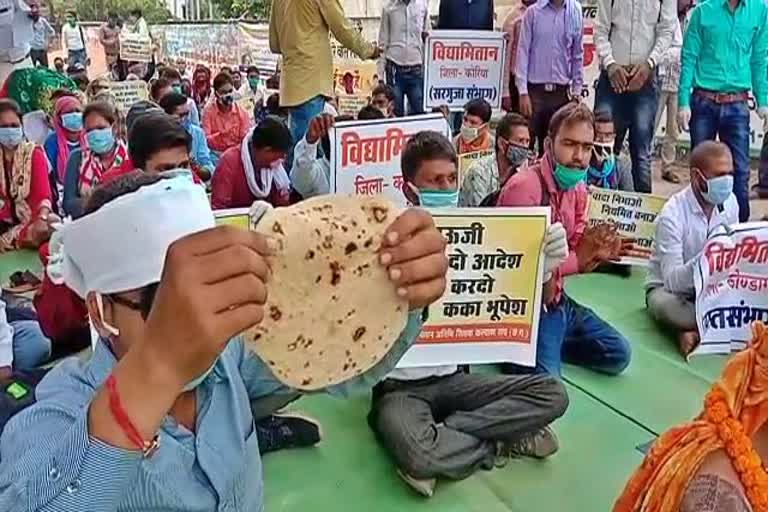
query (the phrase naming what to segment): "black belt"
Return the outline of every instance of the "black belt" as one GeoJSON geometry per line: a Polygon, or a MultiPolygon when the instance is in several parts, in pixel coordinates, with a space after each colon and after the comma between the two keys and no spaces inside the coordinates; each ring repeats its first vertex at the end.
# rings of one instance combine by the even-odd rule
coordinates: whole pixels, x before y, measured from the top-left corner
{"type": "Polygon", "coordinates": [[[548,93],[556,92],[560,92],[568,89],[569,85],[555,84],[554,83],[538,84],[528,83],[528,90],[534,89],[532,90],[541,90],[548,93]]]}
{"type": "Polygon", "coordinates": [[[406,71],[417,71],[422,69],[422,64],[412,65],[400,65],[391,60],[387,59],[387,63],[392,64],[390,65],[396,66],[400,69],[406,71]]]}

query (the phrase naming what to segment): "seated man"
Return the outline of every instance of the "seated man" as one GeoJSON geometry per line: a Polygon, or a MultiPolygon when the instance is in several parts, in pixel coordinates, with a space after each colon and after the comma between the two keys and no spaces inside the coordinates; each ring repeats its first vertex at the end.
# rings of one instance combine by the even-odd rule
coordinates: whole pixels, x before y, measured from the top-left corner
{"type": "Polygon", "coordinates": [[[515,174],[520,166],[527,164],[532,153],[529,149],[530,143],[530,133],[527,120],[519,114],[514,113],[503,116],[496,129],[495,155],[483,158],[472,164],[467,170],[462,182],[459,200],[459,205],[463,207],[494,206],[500,190],[506,182],[508,178],[515,174]]]}
{"type": "Polygon", "coordinates": [[[570,103],[559,110],[552,118],[543,156],[539,163],[521,170],[507,181],[499,196],[498,206],[551,206],[552,222],[561,222],[565,228],[571,253],[566,261],[556,270],[554,278],[545,290],[545,305],[540,318],[537,352],[537,371],[560,376],[562,360],[610,375],[620,374],[630,362],[630,345],[623,336],[589,309],[575,302],[563,291],[563,277],[570,274],[591,272],[599,265],[616,258],[614,244],[608,244],[592,230],[587,230],[588,193],[584,183],[594,145],[594,116],[586,105],[570,103]]]}
{"type": "Polygon", "coordinates": [[[459,155],[483,151],[489,151],[494,149],[494,143],[489,124],[492,116],[492,110],[490,104],[485,100],[481,98],[477,98],[469,101],[465,106],[460,132],[454,139],[454,144],[459,155]]]}
{"type": "MultiPolygon", "coordinates": [[[[546,458],[558,449],[557,438],[547,425],[562,415],[567,407],[567,396],[564,386],[554,377],[543,375],[520,375],[512,376],[469,374],[460,371],[456,365],[395,369],[374,388],[369,423],[398,466],[398,475],[417,492],[428,497],[433,495],[437,478],[464,479],[479,469],[493,469],[496,457],[513,455],[546,458]]],[[[426,131],[417,134],[408,141],[402,155],[403,192],[411,203],[425,207],[436,206],[457,206],[457,156],[449,140],[439,133],[426,131]],[[434,203],[435,194],[439,192],[445,200],[434,203]],[[421,196],[422,190],[430,190],[430,196],[421,196]]]]}
{"type": "Polygon", "coordinates": [[[264,200],[276,207],[288,205],[291,184],[283,165],[286,157],[292,146],[290,131],[281,119],[269,116],[248,133],[240,146],[231,148],[225,152],[218,163],[211,184],[211,205],[215,209],[250,207],[255,200],[264,200]]]}
{"type": "Polygon", "coordinates": [[[690,185],[668,199],[657,219],[654,252],[650,261],[646,283],[646,304],[650,315],[677,336],[679,349],[683,356],[687,357],[699,342],[695,310],[695,295],[694,272],[710,231],[722,224],[730,225],[738,222],[739,206],[732,192],[733,178],[733,163],[730,150],[724,143],[706,140],[692,151],[690,158],[690,185]]]}
{"type": "Polygon", "coordinates": [[[12,376],[13,370],[29,370],[44,364],[48,361],[51,355],[51,342],[42,332],[39,323],[35,320],[15,320],[9,321],[6,314],[6,303],[0,298],[0,382],[4,382],[12,376]]]}
{"type": "Polygon", "coordinates": [[[614,150],[616,135],[613,119],[609,112],[602,111],[595,113],[595,139],[593,153],[588,171],[587,180],[588,185],[609,189],[634,192],[634,183],[631,168],[631,161],[622,155],[616,156],[614,150]]]}
{"type": "Polygon", "coordinates": [[[190,155],[192,159],[192,166],[196,174],[204,181],[209,181],[215,168],[213,163],[205,136],[203,130],[192,121],[189,99],[181,93],[171,92],[163,97],[159,103],[167,114],[175,117],[191,137],[190,155]]]}
{"type": "MultiPolygon", "coordinates": [[[[162,72],[161,77],[168,81],[169,86],[169,90],[162,91],[156,100],[158,104],[163,97],[170,92],[173,92],[179,94],[183,94],[182,77],[178,70],[172,67],[165,67],[162,72]]],[[[188,109],[190,122],[200,128],[200,114],[195,102],[192,98],[184,96],[187,98],[188,109]]]]}
{"type": "Polygon", "coordinates": [[[215,154],[217,158],[230,148],[239,148],[251,125],[248,115],[235,101],[233,80],[229,73],[221,72],[215,78],[213,84],[215,100],[208,103],[204,108],[202,114],[202,125],[209,147],[215,154]]]}
{"type": "Polygon", "coordinates": [[[373,89],[371,99],[371,105],[381,111],[385,118],[395,118],[395,93],[391,86],[381,83],[373,89]]]}
{"type": "MultiPolygon", "coordinates": [[[[67,225],[64,232],[65,282],[86,300],[90,317],[100,337],[89,360],[68,359],[51,371],[36,388],[37,402],[10,420],[0,440],[0,511],[54,510],[58,511],[109,510],[218,510],[259,511],[263,509],[262,465],[250,403],[293,393],[273,377],[265,362],[247,354],[238,334],[260,323],[268,290],[266,254],[269,244],[262,234],[230,227],[216,227],[205,193],[184,175],[165,177],[136,172],[101,185],[87,201],[84,217],[67,225]],[[134,228],[144,218],[141,231],[134,228]]],[[[345,394],[388,372],[417,336],[424,309],[445,290],[445,244],[428,214],[411,208],[390,225],[381,257],[403,273],[392,285],[404,288],[412,311],[404,330],[384,359],[367,372],[327,391],[345,394]]]]}

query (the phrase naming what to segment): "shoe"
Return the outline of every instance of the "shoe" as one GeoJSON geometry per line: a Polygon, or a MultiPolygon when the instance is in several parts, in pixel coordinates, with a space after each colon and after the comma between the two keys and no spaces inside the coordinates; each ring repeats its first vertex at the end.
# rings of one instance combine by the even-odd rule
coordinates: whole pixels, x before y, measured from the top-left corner
{"type": "Polygon", "coordinates": [[[436,478],[423,479],[419,479],[410,475],[399,469],[397,469],[398,476],[410,487],[416,492],[421,495],[428,498],[433,497],[436,485],[436,478]]]}
{"type": "MultiPolygon", "coordinates": [[[[557,437],[549,427],[545,427],[534,434],[528,434],[513,442],[504,443],[500,443],[497,453],[497,457],[503,460],[515,457],[531,457],[539,459],[543,459],[552,455],[558,451],[559,445],[557,437]]],[[[499,465],[497,460],[497,467],[499,465]]]]}
{"type": "Polygon", "coordinates": [[[675,184],[679,184],[681,181],[679,177],[675,172],[671,171],[663,171],[662,174],[662,179],[670,183],[675,184]]]}
{"type": "Polygon", "coordinates": [[[256,429],[261,455],[283,449],[313,446],[320,441],[320,425],[314,419],[293,413],[279,413],[267,417],[256,422],[256,429]]]}

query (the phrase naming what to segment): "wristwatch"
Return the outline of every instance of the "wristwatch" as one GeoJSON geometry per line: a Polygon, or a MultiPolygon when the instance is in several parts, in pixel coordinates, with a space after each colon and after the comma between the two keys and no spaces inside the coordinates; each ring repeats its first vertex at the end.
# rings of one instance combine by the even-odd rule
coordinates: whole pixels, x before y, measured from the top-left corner
{"type": "Polygon", "coordinates": [[[651,70],[654,70],[656,66],[656,62],[653,58],[649,57],[647,61],[648,65],[650,66],[651,70]]]}

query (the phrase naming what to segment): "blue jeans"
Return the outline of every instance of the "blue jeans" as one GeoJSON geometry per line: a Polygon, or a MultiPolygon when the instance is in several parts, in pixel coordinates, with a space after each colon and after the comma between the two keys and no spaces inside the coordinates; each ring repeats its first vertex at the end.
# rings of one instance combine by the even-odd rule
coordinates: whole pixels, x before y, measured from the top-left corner
{"type": "Polygon", "coordinates": [[[609,375],[618,375],[628,366],[631,356],[631,349],[629,343],[621,334],[599,317],[590,309],[575,302],[564,293],[559,305],[550,307],[541,313],[538,335],[536,372],[560,376],[561,372],[561,360],[609,375]]]}
{"type": "MultiPolygon", "coordinates": [[[[637,192],[652,193],[651,161],[652,145],[659,94],[658,82],[656,76],[652,76],[639,91],[620,94],[615,92],[608,79],[607,74],[604,70],[600,75],[596,89],[595,112],[606,111],[612,114],[617,134],[629,132],[629,145],[635,189],[637,192]]],[[[617,137],[617,152],[620,151],[623,137],[617,137]]]]}
{"type": "MultiPolygon", "coordinates": [[[[318,95],[295,107],[290,107],[289,116],[289,127],[292,138],[292,148],[306,135],[310,121],[315,117],[322,113],[325,105],[325,97],[318,95]]],[[[286,169],[289,173],[291,171],[293,159],[293,149],[291,149],[287,158],[286,169]]]]}
{"type": "Polygon", "coordinates": [[[395,115],[402,118],[405,114],[405,108],[404,99],[407,95],[409,107],[408,115],[414,115],[423,113],[423,66],[401,66],[387,60],[386,69],[387,84],[393,88],[395,97],[395,115]]]}
{"type": "Polygon", "coordinates": [[[13,368],[19,370],[25,370],[34,368],[45,363],[50,359],[51,353],[51,342],[43,333],[37,321],[31,320],[21,320],[9,322],[14,331],[13,338],[13,355],[14,357],[13,368]]]}
{"type": "Polygon", "coordinates": [[[734,186],[733,191],[739,205],[739,219],[741,223],[748,220],[750,215],[749,194],[748,186],[749,178],[749,153],[750,119],[748,106],[746,101],[723,104],[718,104],[711,100],[702,97],[694,92],[691,98],[691,114],[690,127],[691,145],[693,149],[701,142],[717,138],[729,147],[732,154],[734,169],[734,186]]]}
{"type": "Polygon", "coordinates": [[[759,167],[758,182],[757,188],[761,195],[768,195],[768,136],[764,136],[763,143],[760,155],[759,167]]]}

